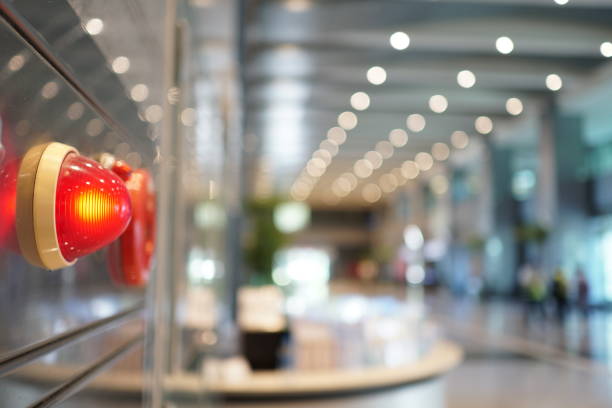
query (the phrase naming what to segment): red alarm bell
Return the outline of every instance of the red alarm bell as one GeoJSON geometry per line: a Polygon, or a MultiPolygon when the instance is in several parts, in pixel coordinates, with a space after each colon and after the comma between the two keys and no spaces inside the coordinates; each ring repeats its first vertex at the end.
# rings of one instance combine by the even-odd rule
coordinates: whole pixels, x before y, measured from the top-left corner
{"type": "Polygon", "coordinates": [[[17,186],[17,209],[16,220],[17,234],[22,255],[31,263],[49,269],[56,269],[71,265],[80,257],[96,251],[112,242],[125,231],[131,219],[132,207],[128,190],[124,182],[114,173],[102,167],[98,162],[82,156],[71,146],[55,142],[34,147],[27,152],[20,165],[17,186]]]}
{"type": "Polygon", "coordinates": [[[110,161],[107,157],[102,160],[125,180],[132,204],[132,219],[129,225],[118,241],[113,243],[109,250],[109,263],[113,280],[121,285],[138,287],[143,286],[148,282],[152,266],[155,243],[156,199],[152,177],[146,169],[138,169],[133,171],[122,161],[110,161]]]}

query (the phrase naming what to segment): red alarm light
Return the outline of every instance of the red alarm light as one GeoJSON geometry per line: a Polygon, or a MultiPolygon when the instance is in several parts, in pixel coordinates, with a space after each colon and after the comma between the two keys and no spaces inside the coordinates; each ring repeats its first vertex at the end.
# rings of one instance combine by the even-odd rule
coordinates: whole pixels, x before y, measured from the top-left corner
{"type": "Polygon", "coordinates": [[[21,251],[25,258],[33,264],[50,269],[56,269],[70,265],[79,257],[92,253],[113,241],[124,232],[131,218],[131,205],[128,191],[123,181],[114,173],[105,169],[98,163],[81,155],[72,147],[57,142],[31,148],[25,155],[20,167],[17,188],[17,230],[21,251]]]}
{"type": "Polygon", "coordinates": [[[128,227],[118,241],[113,243],[109,250],[109,263],[113,280],[121,285],[137,287],[143,286],[148,282],[153,263],[153,258],[155,243],[156,223],[156,197],[153,185],[153,180],[149,172],[145,169],[138,169],[134,171],[127,171],[125,163],[117,160],[112,166],[113,171],[126,176],[126,184],[132,201],[132,218],[128,227]]]}

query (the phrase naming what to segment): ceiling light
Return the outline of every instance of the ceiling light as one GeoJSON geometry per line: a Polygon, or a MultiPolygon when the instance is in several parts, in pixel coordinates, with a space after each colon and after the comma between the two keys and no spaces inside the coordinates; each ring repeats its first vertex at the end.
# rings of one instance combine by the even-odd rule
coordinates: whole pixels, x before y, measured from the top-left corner
{"type": "Polygon", "coordinates": [[[433,95],[429,100],[429,106],[432,111],[436,113],[443,113],[448,107],[448,102],[446,97],[442,95],[433,95]]]}
{"type": "Polygon", "coordinates": [[[373,172],[373,168],[372,163],[367,160],[363,159],[359,159],[355,164],[353,168],[355,175],[360,178],[365,178],[369,177],[372,173],[373,172]]]}
{"type": "Polygon", "coordinates": [[[600,51],[603,56],[607,58],[608,58],[612,57],[612,43],[610,42],[603,42],[600,47],[600,51]]]}
{"type": "Polygon", "coordinates": [[[401,166],[400,168],[396,168],[392,169],[391,174],[393,174],[396,179],[397,180],[399,185],[404,185],[408,180],[402,173],[402,171],[401,166]]]}
{"type": "Polygon", "coordinates": [[[439,143],[435,143],[432,147],[432,154],[435,159],[439,161],[443,161],[448,159],[450,155],[450,150],[448,146],[444,143],[438,142],[439,143]]]}
{"type": "Polygon", "coordinates": [[[408,116],[406,123],[409,130],[416,133],[420,132],[424,129],[426,125],[426,121],[424,117],[422,115],[418,114],[412,114],[408,116]]]}
{"type": "Polygon", "coordinates": [[[514,48],[514,44],[512,40],[508,37],[504,36],[500,37],[496,40],[496,47],[498,51],[499,52],[506,55],[511,53],[512,52],[514,48]]]}
{"type": "Polygon", "coordinates": [[[392,47],[397,50],[403,50],[407,48],[410,44],[410,37],[404,32],[399,31],[397,32],[396,32],[391,35],[389,40],[392,47]]]}
{"type": "Polygon", "coordinates": [[[554,0],[555,3],[559,5],[565,5],[570,1],[568,0],[554,0]]]}
{"type": "Polygon", "coordinates": [[[381,141],[376,144],[375,149],[378,153],[380,153],[383,158],[386,159],[391,158],[394,152],[394,148],[392,144],[388,141],[381,141]]]}
{"type": "Polygon", "coordinates": [[[318,149],[320,150],[315,151],[312,156],[314,158],[318,158],[324,161],[326,166],[329,166],[332,160],[332,156],[330,152],[328,150],[322,149],[318,149]]]}
{"type": "Polygon", "coordinates": [[[314,158],[310,160],[309,160],[306,166],[306,168],[307,174],[311,176],[316,178],[320,177],[324,174],[326,170],[326,166],[324,161],[318,158],[314,158]]]}
{"type": "Polygon", "coordinates": [[[468,70],[461,70],[457,75],[457,82],[461,87],[466,88],[470,88],[474,86],[476,82],[476,78],[473,72],[468,70]]]}
{"type": "Polygon", "coordinates": [[[418,167],[421,171],[427,171],[431,169],[433,165],[434,162],[432,157],[429,153],[425,152],[420,152],[415,156],[415,160],[414,160],[418,167]]]}
{"type": "Polygon", "coordinates": [[[414,179],[418,176],[420,172],[419,168],[415,162],[410,160],[406,160],[402,165],[401,170],[401,174],[407,179],[414,179]]]}
{"type": "Polygon", "coordinates": [[[340,190],[347,193],[347,194],[351,192],[352,188],[352,184],[351,183],[348,179],[344,177],[339,177],[334,183],[337,187],[340,190]]]}
{"type": "Polygon", "coordinates": [[[332,141],[339,145],[343,144],[346,141],[347,137],[345,130],[340,127],[333,127],[328,130],[327,134],[327,138],[332,141]]]}
{"type": "Polygon", "coordinates": [[[523,111],[523,105],[521,100],[517,98],[513,97],[514,98],[509,98],[506,102],[506,109],[508,113],[515,116],[520,115],[523,111]]]}
{"type": "Polygon", "coordinates": [[[375,184],[367,184],[362,190],[362,195],[364,199],[365,200],[370,203],[373,203],[377,201],[381,198],[382,194],[382,192],[380,188],[375,184]]]}
{"type": "Polygon", "coordinates": [[[454,147],[458,149],[463,149],[467,147],[469,143],[469,137],[465,132],[461,131],[456,131],[452,133],[451,138],[451,142],[454,147]]]}
{"type": "Polygon", "coordinates": [[[356,110],[362,111],[367,109],[370,105],[370,99],[367,93],[363,92],[356,92],[351,96],[350,101],[351,106],[356,110]]]}
{"type": "Polygon", "coordinates": [[[353,112],[347,111],[342,113],[338,116],[338,124],[343,128],[346,130],[350,130],[354,129],[357,125],[358,121],[357,117],[353,112]]]}
{"type": "Polygon", "coordinates": [[[479,116],[475,121],[475,128],[479,133],[484,134],[490,134],[493,129],[493,123],[491,119],[489,117],[485,116],[479,116]]]}
{"type": "Polygon", "coordinates": [[[562,80],[560,76],[556,74],[548,74],[546,78],[546,85],[549,90],[553,91],[557,91],[561,89],[563,85],[563,84],[562,80]]]}
{"type": "Polygon", "coordinates": [[[402,129],[393,129],[389,134],[388,138],[392,145],[396,147],[402,147],[406,145],[408,141],[408,136],[407,132],[402,129]]]}
{"type": "Polygon", "coordinates": [[[349,181],[351,190],[355,189],[357,187],[358,181],[358,180],[354,174],[349,172],[347,172],[340,176],[348,181],[349,181]]]}
{"type": "Polygon", "coordinates": [[[374,170],[375,169],[379,169],[381,166],[383,162],[383,158],[381,154],[379,152],[375,151],[369,151],[364,155],[364,159],[371,163],[374,170]]]}
{"type": "Polygon", "coordinates": [[[330,152],[332,156],[336,156],[339,150],[338,145],[338,144],[331,140],[327,139],[321,142],[319,146],[322,149],[326,150],[330,152]]]}
{"type": "Polygon", "coordinates": [[[382,84],[386,81],[387,75],[385,69],[379,66],[375,66],[370,68],[367,72],[367,79],[370,83],[374,85],[378,85],[382,84]]]}
{"type": "Polygon", "coordinates": [[[343,178],[338,178],[332,185],[332,192],[339,197],[344,197],[350,194],[351,190],[347,180],[343,178]]]}
{"type": "Polygon", "coordinates": [[[394,175],[390,173],[389,173],[382,175],[379,180],[379,184],[382,191],[386,193],[390,193],[394,191],[398,186],[398,181],[394,175]]]}

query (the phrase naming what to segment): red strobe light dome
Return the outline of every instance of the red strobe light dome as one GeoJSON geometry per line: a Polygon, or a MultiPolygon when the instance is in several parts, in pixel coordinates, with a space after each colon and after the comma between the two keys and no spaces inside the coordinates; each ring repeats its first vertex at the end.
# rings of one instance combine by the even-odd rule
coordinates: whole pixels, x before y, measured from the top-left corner
{"type": "Polygon", "coordinates": [[[62,255],[70,262],[77,258],[93,252],[107,245],[119,237],[128,226],[131,215],[131,209],[129,193],[123,181],[115,174],[105,169],[98,163],[85,157],[70,153],[65,159],[61,167],[57,188],[55,212],[57,236],[62,255]]]}
{"type": "Polygon", "coordinates": [[[77,258],[94,252],[118,238],[126,230],[131,218],[131,206],[129,193],[123,181],[114,173],[105,169],[95,161],[79,155],[73,147],[58,143],[51,143],[34,147],[27,152],[20,166],[17,188],[17,230],[21,252],[25,258],[33,264],[49,269],[57,269],[73,264],[77,258]]]}

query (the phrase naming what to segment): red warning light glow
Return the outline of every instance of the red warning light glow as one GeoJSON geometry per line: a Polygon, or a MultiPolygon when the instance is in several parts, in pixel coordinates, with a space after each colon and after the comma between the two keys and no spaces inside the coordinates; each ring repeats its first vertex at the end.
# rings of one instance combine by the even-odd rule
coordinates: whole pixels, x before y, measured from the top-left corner
{"type": "Polygon", "coordinates": [[[119,237],[126,230],[131,218],[130,196],[124,182],[115,174],[105,169],[98,163],[85,157],[70,153],[64,160],[61,167],[56,192],[55,214],[57,239],[63,257],[70,262],[75,259],[95,251],[107,245],[119,237]]]}

